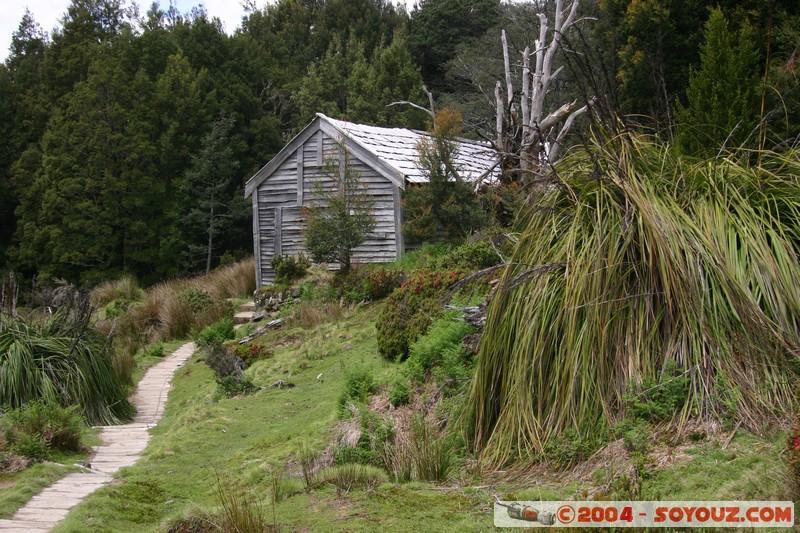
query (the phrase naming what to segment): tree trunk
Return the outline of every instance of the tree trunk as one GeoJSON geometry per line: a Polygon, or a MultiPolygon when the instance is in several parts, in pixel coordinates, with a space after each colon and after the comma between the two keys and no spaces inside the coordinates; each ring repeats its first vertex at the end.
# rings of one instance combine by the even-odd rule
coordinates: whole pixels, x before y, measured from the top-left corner
{"type": "Polygon", "coordinates": [[[214,215],[214,208],[213,202],[210,211],[210,215],[208,231],[207,261],[206,266],[206,274],[210,273],[212,259],[213,243],[213,237],[214,215]]]}

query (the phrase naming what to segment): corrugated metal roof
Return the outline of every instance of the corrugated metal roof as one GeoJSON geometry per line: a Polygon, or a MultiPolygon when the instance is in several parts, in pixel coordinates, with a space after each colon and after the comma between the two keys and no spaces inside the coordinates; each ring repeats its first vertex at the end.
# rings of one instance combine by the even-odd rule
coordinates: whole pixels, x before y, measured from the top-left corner
{"type": "MultiPolygon", "coordinates": [[[[349,138],[356,142],[402,174],[410,183],[423,183],[429,180],[418,167],[419,156],[418,144],[421,139],[430,138],[429,133],[403,128],[386,128],[353,123],[330,118],[321,113],[316,113],[319,118],[326,121],[349,138]]],[[[454,163],[457,170],[464,179],[474,181],[487,179],[493,180],[499,177],[496,152],[487,144],[472,141],[460,140],[458,144],[458,153],[454,163]]]]}

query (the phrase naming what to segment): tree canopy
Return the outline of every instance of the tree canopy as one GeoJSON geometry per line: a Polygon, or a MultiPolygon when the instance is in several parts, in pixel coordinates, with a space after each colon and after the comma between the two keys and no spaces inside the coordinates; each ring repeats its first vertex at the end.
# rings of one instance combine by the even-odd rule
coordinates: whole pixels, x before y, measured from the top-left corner
{"type": "MultiPolygon", "coordinates": [[[[500,30],[506,30],[511,72],[520,79],[523,48],[538,39],[541,9],[553,21],[554,2],[502,3],[497,0],[423,0],[410,13],[386,0],[279,0],[262,8],[250,7],[236,32],[224,33],[221,23],[199,6],[186,13],[154,4],[142,15],[122,0],[72,0],[58,26],[49,37],[26,10],[0,71],[0,256],[25,277],[39,276],[88,281],[127,272],[147,283],[216,266],[224,255],[245,255],[252,246],[251,228],[239,197],[243,183],[319,111],[353,121],[385,126],[423,128],[428,115],[411,105],[388,105],[402,100],[426,108],[430,105],[424,86],[431,89],[437,107],[451,106],[464,117],[464,136],[492,138],[494,126],[494,84],[505,72],[500,30]],[[224,141],[225,174],[218,188],[188,188],[210,155],[207,143],[221,116],[231,120],[224,141]],[[220,206],[239,206],[223,219],[231,224],[214,236],[211,257],[191,250],[208,250],[208,230],[189,223],[201,202],[188,191],[214,191],[220,206]]],[[[585,125],[600,108],[613,111],[630,125],[650,129],[665,137],[679,136],[684,151],[716,151],[735,128],[729,147],[747,138],[761,146],[776,146],[800,134],[800,86],[796,74],[800,7],[787,3],[732,0],[722,2],[659,0],[604,0],[581,3],[577,19],[558,52],[548,102],[586,101],[587,94],[597,96],[597,108],[580,121],[585,125]]],[[[511,105],[507,111],[509,125],[520,110],[511,105]]]]}

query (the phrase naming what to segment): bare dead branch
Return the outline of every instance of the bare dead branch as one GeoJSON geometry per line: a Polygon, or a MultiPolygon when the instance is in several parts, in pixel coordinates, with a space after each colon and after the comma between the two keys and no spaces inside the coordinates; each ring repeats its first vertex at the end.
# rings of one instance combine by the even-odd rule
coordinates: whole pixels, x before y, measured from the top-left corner
{"type": "Polygon", "coordinates": [[[403,100],[397,101],[387,104],[386,107],[389,107],[397,105],[407,105],[419,110],[426,112],[431,118],[435,120],[435,113],[428,109],[413,102],[403,100]]]}

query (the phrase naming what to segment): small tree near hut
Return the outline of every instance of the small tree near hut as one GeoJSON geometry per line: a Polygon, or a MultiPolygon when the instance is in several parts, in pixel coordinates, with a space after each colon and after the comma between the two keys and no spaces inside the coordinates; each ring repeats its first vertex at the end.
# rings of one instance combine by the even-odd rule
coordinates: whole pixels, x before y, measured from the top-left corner
{"type": "Polygon", "coordinates": [[[458,145],[454,140],[461,130],[462,118],[460,114],[446,108],[436,114],[430,137],[420,141],[417,147],[419,154],[418,168],[428,177],[428,183],[406,189],[403,200],[404,211],[406,220],[403,226],[403,234],[407,242],[412,244],[441,240],[452,241],[462,239],[485,224],[486,218],[473,184],[463,178],[454,162],[458,154],[458,145]]]}
{"type": "Polygon", "coordinates": [[[305,211],[306,225],[306,247],[314,262],[338,262],[343,273],[349,272],[353,250],[367,240],[377,225],[372,212],[373,202],[360,182],[360,174],[349,165],[349,154],[340,142],[339,159],[328,159],[323,168],[324,179],[315,184],[315,200],[305,211]]]}

